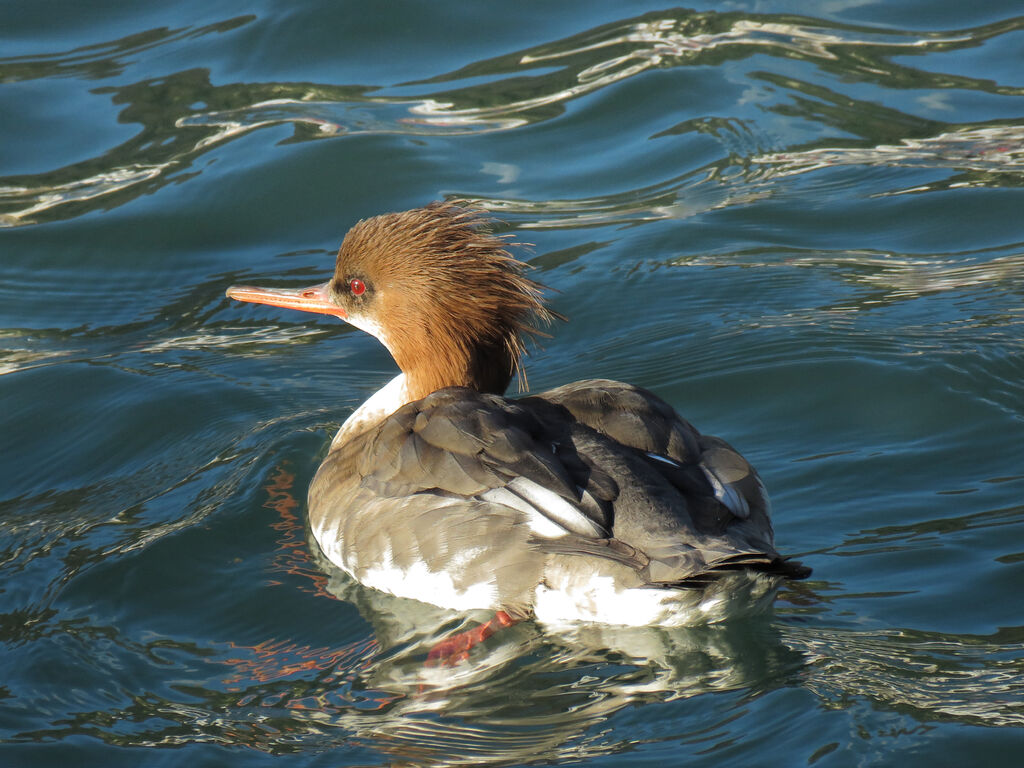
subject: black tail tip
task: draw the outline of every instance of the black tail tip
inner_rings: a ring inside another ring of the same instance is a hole
[[[776,572],[792,580],[800,580],[808,578],[812,574],[813,569],[799,561],[788,559],[790,558],[780,558],[777,562],[777,570]]]

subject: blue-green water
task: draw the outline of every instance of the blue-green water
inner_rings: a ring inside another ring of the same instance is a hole
[[[1024,755],[1024,20],[1019,2],[734,2],[683,9],[640,3],[181,2],[0,4],[0,763],[4,766],[546,764],[631,765],[1020,765]],[[359,218],[454,195],[494,210],[530,249],[536,277],[556,290],[555,307],[572,318],[528,362],[533,390],[598,375],[654,388],[703,430],[726,437],[757,465],[773,496],[778,545],[814,567],[813,579],[786,589],[767,618],[675,632],[586,630],[556,637],[526,623],[496,635],[453,670],[423,665],[433,641],[476,617],[446,616],[360,589],[324,565],[306,541],[304,491],[336,426],[396,369],[376,341],[336,321],[228,302],[222,291],[237,281],[299,286],[327,277],[342,233]]]

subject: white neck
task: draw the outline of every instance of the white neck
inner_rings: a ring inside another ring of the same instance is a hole
[[[355,411],[345,421],[335,436],[331,445],[332,449],[393,413],[409,401],[405,373],[400,373],[369,398]]]

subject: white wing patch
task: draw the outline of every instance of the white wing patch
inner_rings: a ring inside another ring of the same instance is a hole
[[[557,538],[572,533],[590,538],[605,538],[609,533],[589,518],[577,507],[556,493],[524,477],[516,477],[502,488],[492,489],[480,495],[482,499],[517,509],[525,514],[531,529],[535,534],[544,538]]]
[[[747,500],[731,484],[725,483],[708,467],[700,462],[699,467],[712,487],[715,497],[728,508],[737,517],[741,519],[747,519],[751,513]],[[650,452],[645,453],[651,459],[676,467],[683,466],[672,459]]]
[[[661,462],[677,468],[681,467],[682,465],[675,461],[664,456],[650,452],[645,452],[648,457]]]
[[[750,512],[749,505],[744,497],[730,484],[723,483],[711,469],[701,463],[700,468],[713,488],[715,497],[727,507],[737,518],[744,519],[749,518]]]
[[[532,532],[541,538],[559,538],[567,534],[566,529],[562,527],[533,507],[525,500],[504,488],[496,488],[480,494],[480,498],[486,501],[515,509],[526,515],[528,524]]]

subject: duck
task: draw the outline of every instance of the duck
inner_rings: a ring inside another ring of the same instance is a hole
[[[459,612],[492,611],[498,628],[529,618],[553,627],[586,623],[633,626],[674,626],[717,621],[769,605],[782,581],[807,578],[811,569],[775,550],[770,504],[764,483],[749,462],[724,440],[700,432],[668,403],[643,387],[607,379],[580,380],[538,393],[505,394],[515,377],[525,389],[525,344],[564,317],[547,306],[545,287],[526,276],[529,265],[514,254],[518,245],[511,235],[499,235],[487,213],[462,201],[448,201],[360,220],[344,236],[331,280],[302,290],[232,285],[225,294],[231,299],[335,316],[379,339],[401,371],[351,413],[339,428],[308,490],[308,518],[313,538],[328,560],[365,587]]]

